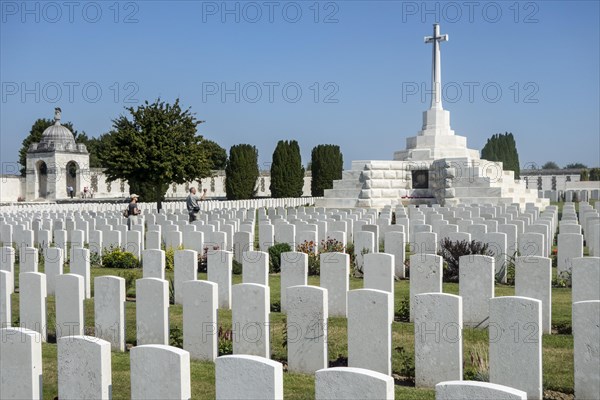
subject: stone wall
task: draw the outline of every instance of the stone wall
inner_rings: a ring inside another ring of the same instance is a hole
[[[128,182],[119,180],[108,183],[102,169],[96,168],[83,170],[79,178],[76,193],[80,198],[83,190],[86,186],[94,191],[94,198],[123,198],[130,194]],[[214,171],[213,177],[183,184],[171,184],[166,194],[166,198],[181,198],[187,196],[190,187],[194,186],[200,190],[204,188],[208,189],[207,196],[211,198],[225,198],[225,171]],[[0,202],[16,202],[19,197],[25,197],[26,191],[26,180],[16,175],[1,175],[0,188]],[[269,171],[262,171],[256,183],[257,191],[257,197],[270,197],[270,175]],[[303,197],[311,195],[311,176],[309,172],[304,177]],[[65,192],[60,198],[66,198],[66,187]]]

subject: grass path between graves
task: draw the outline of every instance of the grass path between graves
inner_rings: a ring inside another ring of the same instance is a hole
[[[543,335],[543,375],[544,389],[573,394],[573,340],[570,333],[571,315],[571,290],[567,288],[552,288],[552,310],[553,326],[568,334]],[[410,374],[410,370],[414,365],[414,328],[412,323],[394,322],[392,328],[393,353],[392,358],[392,371],[397,379],[395,389],[397,399],[434,399],[434,390],[415,388],[409,379],[401,378]],[[467,329],[463,330],[464,366],[464,379],[485,379],[487,375],[488,334],[486,329]],[[135,345],[136,332],[135,321],[135,278],[141,277],[141,270],[120,270],[104,268],[92,268],[92,295],[94,277],[105,275],[128,276],[129,281],[134,283],[127,289],[126,318],[126,343]],[[328,350],[330,365],[346,365],[347,347],[346,318],[330,318],[328,324]],[[214,367],[213,363],[192,361],[191,365],[192,397],[196,399],[214,399]],[[130,399],[129,354],[112,352],[112,391],[114,399]],[[54,399],[57,395],[57,348],[54,343],[43,344],[43,386],[45,399]],[[286,372],[284,376],[284,393],[286,399],[312,399],[314,395],[314,380],[313,376]],[[271,312],[272,336],[272,358],[285,363],[287,357],[284,339],[285,315],[278,312]],[[409,280],[402,280],[395,283],[395,310],[399,312],[409,295]],[[94,308],[93,299],[84,301],[86,333],[93,334],[94,318]],[[182,306],[171,305],[169,311],[170,327],[182,328]],[[280,280],[278,275],[270,275],[271,305],[280,302]],[[53,331],[55,310],[54,297],[48,296],[47,309],[49,332]],[[219,310],[217,323],[225,329],[231,329],[231,311]],[[514,287],[497,284],[495,296],[514,296]],[[19,311],[19,294],[15,293],[12,298],[13,321],[18,321]],[[445,293],[458,294],[458,284],[444,282],[443,289]],[[351,278],[350,289],[362,288],[362,279]],[[319,278],[310,276],[309,285],[319,285]],[[233,275],[233,284],[241,283],[241,275]],[[198,279],[206,279],[206,274],[198,274]],[[167,271],[167,279],[172,278],[173,272]],[[18,265],[16,265],[16,275],[18,278]],[[69,273],[66,266],[64,273]],[[42,264],[39,272],[43,272]]]

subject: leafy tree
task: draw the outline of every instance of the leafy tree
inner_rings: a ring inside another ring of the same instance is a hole
[[[211,170],[221,170],[225,169],[227,160],[227,153],[225,149],[215,142],[210,140],[205,140],[203,143],[203,147],[206,149],[209,160],[211,163]]]
[[[197,126],[201,123],[189,109],[183,111],[178,99],[172,105],[159,99],[151,104],[147,101],[136,109],[132,107],[126,108],[132,118],[122,115],[113,120],[113,129],[103,141],[103,147],[100,153],[100,161],[105,169],[108,181],[123,179],[127,180],[132,190],[136,191],[143,201],[157,202],[157,209],[161,209],[165,193],[170,183],[182,183],[201,179],[210,175],[210,164],[203,144],[204,138],[197,134]]]
[[[78,135],[76,140],[78,144],[79,143],[85,144],[90,155],[89,164],[89,168],[101,168],[102,166],[100,161],[99,154],[102,150],[104,144],[103,142],[107,136],[103,135],[97,138],[89,138],[85,132]]]
[[[588,168],[585,164],[579,163],[570,163],[565,166],[564,169],[586,169]]]
[[[592,181],[600,181],[600,168],[591,168],[589,174],[589,180]]]
[[[256,182],[259,176],[258,159],[258,152],[256,147],[248,144],[239,144],[231,147],[229,158],[227,161],[225,169],[226,176],[225,183],[226,194],[228,200],[233,200],[250,199],[254,197],[256,193]]]
[[[502,162],[504,170],[510,170],[514,171],[515,180],[520,178],[520,166],[518,153],[515,140],[513,134],[507,132],[504,134],[496,134],[489,138],[481,152],[481,157],[486,160]]]
[[[39,143],[41,140],[43,132],[49,127],[55,123],[53,119],[40,118],[35,121],[27,137],[23,140],[21,148],[19,151],[19,164],[21,164],[21,175],[25,177],[26,171],[26,157],[29,146],[34,143]],[[61,124],[70,130],[74,135],[76,142],[80,143],[80,136],[73,126],[71,122],[61,123]],[[85,133],[81,134],[85,136]]]
[[[543,164],[541,168],[544,169],[560,169],[560,168],[557,163],[556,163],[552,161],[549,161],[544,164]]]
[[[303,192],[304,178],[305,170],[302,165],[299,145],[296,140],[288,141],[280,140],[275,149],[271,166],[271,180],[270,185],[271,197],[275,198],[296,197],[301,197]]]
[[[333,188],[333,181],[338,180],[342,178],[343,164],[343,156],[338,145],[319,145],[313,148],[311,155],[311,163],[310,163],[312,175],[311,186],[311,192],[312,196],[324,196],[324,190]]]

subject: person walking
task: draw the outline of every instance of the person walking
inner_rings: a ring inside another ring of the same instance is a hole
[[[203,193],[201,197],[197,195],[196,187],[191,187],[189,190],[189,194],[186,200],[186,206],[188,211],[189,217],[189,222],[191,223],[197,220],[197,215],[200,210],[199,203],[200,201],[204,201],[206,197],[207,189],[203,189]]]
[[[71,199],[73,199],[74,195],[74,189],[73,187],[69,185],[67,188],[68,193]]]
[[[128,206],[128,219],[127,223],[128,227],[128,230],[131,230],[132,226],[138,222],[138,217],[137,217],[141,212],[138,206],[138,202],[139,198],[137,194],[132,194],[130,197],[130,202]]]

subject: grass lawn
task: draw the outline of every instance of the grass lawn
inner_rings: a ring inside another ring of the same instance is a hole
[[[571,334],[543,335],[543,371],[544,389],[573,394],[573,340]],[[394,322],[392,326],[393,334],[392,370],[397,379],[395,388],[396,398],[409,399],[434,399],[434,391],[430,389],[416,389],[409,379],[404,378],[413,365],[414,346],[413,323]],[[347,343],[346,318],[330,318],[328,322],[328,351],[330,364],[344,365],[347,357]],[[472,379],[480,370],[471,363],[471,354],[482,354],[487,358],[488,335],[486,330],[464,329],[463,336],[465,379]],[[212,363],[191,361],[192,397],[196,399],[214,399],[214,367]],[[129,353],[112,353],[113,399],[130,399],[129,366]],[[43,344],[43,386],[45,399],[54,399],[57,395],[57,351],[55,343]],[[286,399],[310,399],[314,397],[314,377],[307,375],[284,372],[284,391]],[[554,288],[552,292],[553,313],[553,325],[571,326],[571,292],[569,288]],[[285,315],[278,312],[271,312],[271,335],[272,359],[285,362],[287,358],[284,342]],[[126,343],[135,345],[135,284],[128,288],[126,308]],[[402,280],[395,283],[395,311],[399,310],[409,295],[409,280]],[[107,275],[122,276],[129,273],[129,279],[141,276],[141,270],[120,270],[104,268],[92,268],[92,277]],[[94,319],[93,299],[85,301],[85,320],[87,333],[93,333]],[[171,305],[169,311],[170,327],[182,327],[182,306]],[[278,275],[270,275],[271,303],[278,303],[280,299],[280,280]],[[219,325],[226,329],[231,328],[231,310],[218,310]],[[48,325],[51,333],[55,314],[54,297],[48,297],[47,302]],[[496,296],[509,296],[514,294],[514,286],[496,285]],[[13,321],[18,320],[19,312],[19,294],[15,293],[12,298]],[[458,294],[458,284],[445,283],[443,289],[447,293]],[[350,283],[351,289],[362,288],[362,279],[351,278]],[[310,276],[308,284],[319,285],[319,278]],[[241,283],[241,275],[233,275],[233,284]],[[198,274],[198,279],[206,279],[206,274]],[[172,278],[173,272],[167,272],[167,279]],[[18,264],[15,271],[18,278]],[[64,273],[69,272],[66,265]],[[42,264],[39,272],[43,272]]]

